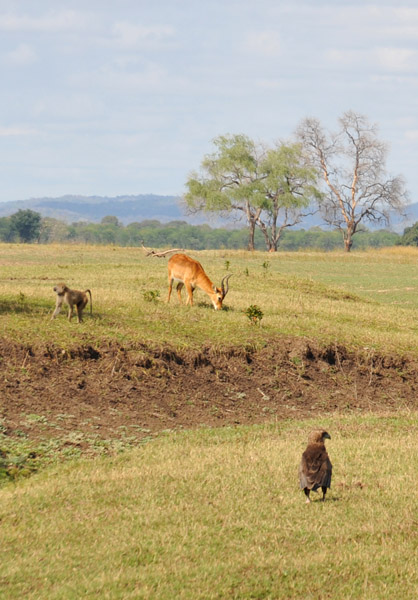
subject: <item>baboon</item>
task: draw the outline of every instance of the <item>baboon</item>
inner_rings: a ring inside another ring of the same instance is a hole
[[[76,307],[77,315],[77,321],[79,324],[82,320],[82,313],[88,302],[87,292],[90,297],[90,314],[92,314],[92,298],[91,291],[88,289],[84,291],[74,290],[69,289],[65,283],[61,283],[53,287],[54,292],[57,294],[56,302],[56,306],[53,314],[51,320],[55,318],[59,313],[64,302],[68,305],[69,309],[68,314],[68,319],[70,322],[73,315],[74,306]]]

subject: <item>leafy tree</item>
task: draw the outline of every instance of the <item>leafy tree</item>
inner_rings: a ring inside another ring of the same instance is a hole
[[[347,111],[339,120],[339,129],[334,135],[325,131],[317,119],[307,118],[300,124],[297,134],[313,164],[322,175],[325,192],[320,208],[326,223],[335,227],[343,234],[345,250],[350,252],[353,242],[353,237],[359,229],[361,223],[370,222],[388,224],[391,209],[400,212],[407,199],[403,180],[400,176],[388,177],[385,166],[387,146],[377,138],[377,126],[369,123],[367,118],[352,111]]]
[[[269,149],[259,144],[255,144],[249,137],[242,135],[216,137],[214,143],[217,149],[213,154],[206,156],[202,162],[203,175],[192,174],[186,185],[188,189],[184,199],[190,210],[218,211],[231,214],[240,211],[244,213],[249,227],[249,237],[248,248],[252,251],[255,247],[255,228],[259,227],[264,237],[267,250],[276,251],[283,230],[300,222],[304,215],[303,211],[318,194],[313,186],[317,176],[314,168],[305,163],[300,144],[279,144]]]
[[[405,228],[404,232],[402,236],[399,241],[399,245],[410,246],[418,246],[418,221],[410,227]]]
[[[42,218],[40,214],[29,209],[25,210],[20,209],[17,213],[15,213],[10,217],[13,230],[18,234],[20,241],[27,243],[31,242],[35,240],[39,240],[41,229]]]
[[[0,220],[0,241],[5,242],[12,242],[15,240],[16,234],[12,226],[11,217],[2,217]]]
[[[254,240],[256,224],[264,207],[268,207],[265,196],[260,190],[259,182],[260,176],[259,166],[260,162],[259,150],[250,138],[242,134],[221,136],[214,140],[215,152],[205,156],[201,164],[202,174],[192,173],[186,184],[188,191],[185,195],[184,199],[190,211],[216,211],[228,214],[232,212],[244,214],[249,227],[248,250],[254,250]]]
[[[48,217],[44,217],[42,220],[40,233],[39,240],[40,243],[48,243],[65,242],[69,237],[69,228],[65,222],[52,218]]]
[[[271,149],[267,150],[260,167],[262,174],[260,181],[260,187],[267,201],[258,219],[257,223],[263,233],[268,251],[277,251],[279,240],[284,230],[301,222],[306,215],[313,214],[306,210],[313,200],[320,197],[319,193],[314,186],[317,178],[316,170],[312,166],[308,166],[305,161],[299,144],[290,144],[286,145],[282,143]]]
[[[116,216],[110,215],[106,215],[108,216],[104,216],[101,220],[101,224],[108,225],[113,225],[119,227],[121,224]]]

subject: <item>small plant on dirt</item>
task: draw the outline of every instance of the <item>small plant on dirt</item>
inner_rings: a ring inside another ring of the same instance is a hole
[[[148,290],[143,292],[143,297],[145,301],[150,302],[154,302],[154,303],[158,302],[160,295],[160,294],[159,290]]]
[[[305,365],[303,361],[300,357],[296,356],[294,356],[290,358],[291,363],[295,366],[298,377],[303,377],[305,374]]]
[[[225,264],[225,270],[228,271],[229,271],[230,266],[230,262],[229,260],[225,260],[224,266]]]
[[[17,479],[23,477],[27,477],[37,470],[36,463],[36,453],[32,452],[19,455],[12,455],[6,451],[0,450],[0,483]]]
[[[262,318],[263,318],[264,314],[260,308],[256,305],[250,305],[244,312],[244,313],[248,318],[249,319],[251,324],[255,325],[260,324]]]
[[[27,414],[26,417],[27,425],[34,424],[47,424],[48,422],[47,418],[43,415],[33,414]]]

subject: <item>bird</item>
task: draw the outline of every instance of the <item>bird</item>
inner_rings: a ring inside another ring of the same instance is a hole
[[[316,491],[322,487],[323,496],[321,500],[325,502],[326,489],[331,487],[332,465],[325,447],[324,439],[332,439],[328,432],[322,429],[316,429],[309,434],[307,447],[303,453],[299,468],[299,477],[300,487],[304,492],[306,496],[306,503],[310,504],[310,490]]]

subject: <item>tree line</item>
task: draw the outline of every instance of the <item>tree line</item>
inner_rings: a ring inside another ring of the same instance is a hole
[[[156,220],[145,220],[124,225],[114,216],[105,216],[100,223],[77,222],[70,224],[48,217],[42,218],[40,214],[31,210],[20,210],[9,217],[0,218],[0,242],[51,243],[83,243],[97,245],[110,245],[138,247],[144,245],[152,248],[181,247],[193,250],[216,249],[245,249],[248,243],[248,228],[233,229],[212,228],[208,225],[191,225],[184,221],[174,221],[164,224]],[[318,227],[307,229],[286,229],[281,235],[279,248],[284,251],[289,251],[305,249],[334,250],[341,247],[341,233],[337,230],[325,230]],[[368,231],[365,227],[360,229],[353,242],[353,248],[358,249],[385,247],[401,244],[406,245],[410,244],[418,245],[418,223],[414,226],[406,229],[403,236],[387,230]],[[265,250],[265,238],[262,231],[258,229],[254,231],[254,249]]]

